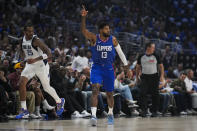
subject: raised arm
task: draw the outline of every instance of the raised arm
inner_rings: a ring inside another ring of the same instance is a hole
[[[86,29],[86,18],[88,11],[87,12],[84,6],[82,6],[81,17],[82,15],[81,22],[81,29],[82,33],[86,38],[94,43],[96,42],[96,35],[94,33],[90,32]]]

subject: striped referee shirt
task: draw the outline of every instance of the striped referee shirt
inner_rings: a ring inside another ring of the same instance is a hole
[[[160,58],[157,54],[153,53],[152,55],[142,54],[138,57],[137,62],[138,65],[141,65],[142,69],[142,74],[146,74],[149,75],[158,73],[158,64],[162,64],[162,62]]]

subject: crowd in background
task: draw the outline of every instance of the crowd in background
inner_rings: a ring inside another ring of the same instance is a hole
[[[96,26],[98,21],[105,19],[109,22],[113,33],[120,32],[129,32],[138,35],[143,35],[149,38],[157,38],[173,42],[178,42],[178,46],[175,51],[171,49],[170,45],[166,45],[162,53],[163,62],[166,74],[166,80],[161,82],[160,87],[160,112],[164,115],[170,111],[173,115],[182,114],[182,115],[196,113],[193,109],[197,108],[195,104],[196,84],[192,82],[194,71],[190,70],[183,70],[183,63],[174,64],[174,56],[178,53],[188,53],[182,49],[190,49],[189,53],[197,55],[197,42],[196,38],[197,32],[196,21],[197,13],[195,9],[197,4],[197,0],[171,0],[153,1],[151,0],[146,3],[142,0],[137,0],[127,1],[123,4],[118,4],[111,0],[107,1],[101,0],[86,0],[86,3],[81,3],[77,0],[50,0],[28,1],[12,0],[13,1],[0,0],[0,91],[0,103],[1,107],[0,116],[4,118],[4,115],[12,114],[13,115],[17,114],[19,109],[18,86],[19,77],[23,67],[17,64],[20,60],[17,50],[20,44],[16,39],[23,36],[23,26],[28,20],[34,23],[35,32],[42,41],[48,45],[53,55],[53,60],[50,64],[50,80],[52,87],[54,87],[60,97],[64,97],[66,101],[64,117],[83,117],[82,111],[86,110],[90,113],[90,100],[91,94],[90,73],[90,69],[92,62],[88,42],[80,39],[77,32],[69,32],[68,27],[58,20],[68,20],[80,23],[80,13],[81,5],[84,4],[89,12],[86,24]],[[130,71],[124,74],[120,60],[117,57],[114,66],[116,75],[115,88],[115,102],[114,113],[118,116],[123,114],[130,115],[139,115],[140,110],[140,106],[138,102],[139,98],[140,86],[135,81],[135,56],[126,56],[129,58]],[[51,106],[55,105],[54,100],[47,94],[43,92],[38,80],[35,77],[35,81],[31,82],[27,89],[29,89],[29,95],[27,92],[27,100],[29,104],[28,111],[34,115],[37,106],[47,104],[43,101],[46,99]],[[100,116],[106,116],[106,95],[101,91],[99,98],[99,112]],[[56,117],[54,109],[51,107],[46,113],[52,117]],[[159,10],[162,15],[156,13],[155,10]],[[48,19],[42,19],[47,16],[51,17]],[[151,101],[150,103],[150,111],[151,113]]]

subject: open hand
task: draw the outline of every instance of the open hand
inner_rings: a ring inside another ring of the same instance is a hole
[[[84,5],[82,5],[81,16],[87,16],[88,10],[87,12]]]

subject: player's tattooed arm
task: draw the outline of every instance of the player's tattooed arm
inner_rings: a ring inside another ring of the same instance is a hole
[[[93,33],[88,31],[86,27],[86,18],[88,11],[84,8],[86,7],[82,6],[81,17],[82,15],[81,22],[81,29],[82,33],[86,38],[94,43],[96,42],[96,35]]]

